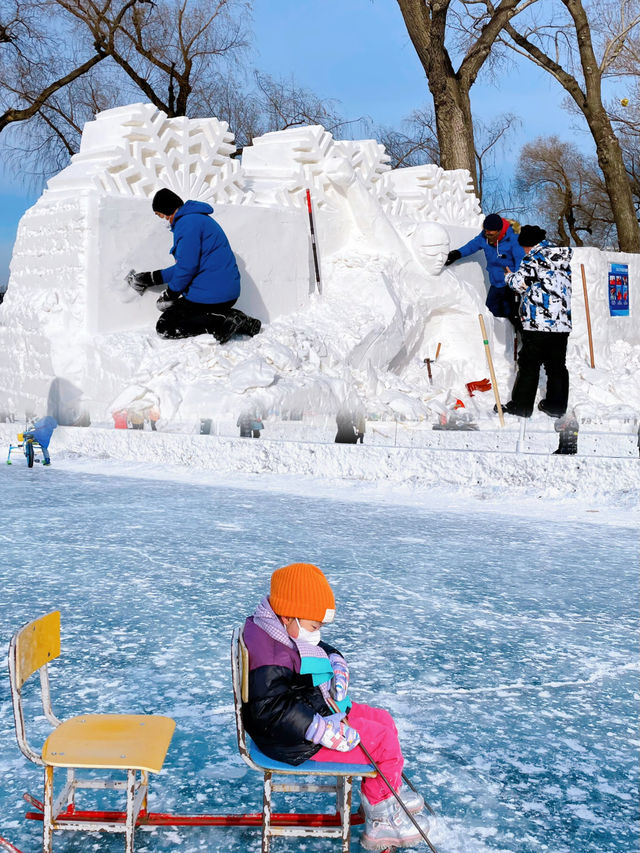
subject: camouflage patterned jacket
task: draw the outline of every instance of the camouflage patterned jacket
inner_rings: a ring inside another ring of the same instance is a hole
[[[508,285],[521,296],[520,315],[524,330],[531,331],[570,332],[572,327],[571,320],[571,272],[570,263],[572,255],[572,249],[568,247],[556,247],[544,239],[526,254],[516,272],[506,274],[505,279]]]

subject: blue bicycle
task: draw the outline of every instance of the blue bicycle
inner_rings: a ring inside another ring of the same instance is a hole
[[[48,447],[53,431],[57,425],[57,421],[52,417],[48,416],[38,420],[17,436],[18,444],[14,445],[10,444],[7,459],[7,464],[12,465],[11,458],[12,451],[22,449],[26,458],[28,467],[32,468],[35,462],[40,463],[44,466],[50,465],[50,458]],[[42,458],[37,458],[37,453],[41,454]]]

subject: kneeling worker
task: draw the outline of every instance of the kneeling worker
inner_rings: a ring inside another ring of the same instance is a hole
[[[130,273],[127,281],[140,294],[149,286],[165,284],[167,288],[157,301],[162,313],[156,325],[157,334],[165,338],[181,338],[210,333],[221,343],[225,343],[235,334],[257,335],[262,323],[233,307],[240,294],[240,276],[235,257],[223,229],[211,216],[213,209],[209,204],[191,200],[185,202],[174,192],[166,188],[158,191],[153,197],[152,208],[156,216],[169,221],[174,240],[171,252],[175,259],[174,266],[152,272]]]

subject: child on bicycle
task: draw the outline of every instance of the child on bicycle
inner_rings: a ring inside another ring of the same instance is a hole
[[[40,447],[43,455],[42,465],[46,466],[50,465],[50,455],[48,449],[52,434],[57,425],[57,421],[52,416],[45,416],[34,423],[32,428],[24,432],[24,439],[30,438],[36,441]]]
[[[334,595],[322,571],[312,564],[296,563],[276,570],[272,575],[269,595],[265,596],[245,624],[243,637],[249,653],[249,700],[243,707],[243,716],[246,729],[260,750],[270,757],[294,765],[307,761],[370,764],[359,744],[361,739],[374,760],[425,832],[429,828],[422,797],[402,784],[403,758],[396,728],[391,715],[386,711],[351,701],[348,696],[349,668],[339,651],[320,639],[321,628],[333,621],[335,613]],[[366,825],[360,843],[367,850],[381,850],[389,846],[403,847],[412,846],[421,840],[421,836],[380,776],[362,779],[361,796]]]

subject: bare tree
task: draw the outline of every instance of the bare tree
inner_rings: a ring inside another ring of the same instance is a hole
[[[401,124],[399,128],[385,127],[377,128],[374,132],[375,136],[384,146],[390,158],[390,164],[392,168],[408,167],[430,163],[440,165],[440,152],[437,138],[435,117],[432,110],[426,107],[411,113]]]
[[[412,113],[401,124],[399,128],[382,127],[375,130],[375,136],[385,147],[390,157],[391,168],[409,167],[429,163],[442,165],[436,129],[436,120],[432,109],[425,107]],[[498,162],[500,152],[513,128],[519,123],[519,119],[511,114],[503,114],[488,122],[476,120],[474,130],[474,155],[478,178],[478,196],[482,201],[487,195],[494,205],[496,197],[503,194],[505,175],[501,172]]]
[[[81,48],[69,48],[57,27],[60,23],[59,19],[49,17],[50,4],[44,0],[13,0],[0,6],[0,107],[0,132],[13,125],[33,118],[52,97],[89,72],[107,57],[99,44],[92,43]],[[125,10],[150,0],[128,0],[122,5]],[[52,73],[52,69],[60,69],[61,65],[65,73]]]
[[[244,15],[249,6],[247,0],[139,0],[124,8],[120,0],[53,0],[78,23],[105,55],[109,56],[151,103],[172,117],[190,114],[190,101],[198,98],[216,70],[216,60],[225,59],[222,70],[226,71],[228,61],[248,45],[248,32]]]
[[[536,0],[502,0],[494,6],[485,6],[478,14],[479,5],[471,0],[426,0],[397,0],[410,37],[427,77],[429,89],[433,98],[441,165],[447,169],[468,169],[478,191],[479,185],[474,144],[473,121],[470,102],[470,90],[503,29],[513,17]],[[465,32],[462,44],[462,58],[456,71],[446,41],[455,33]]]
[[[582,246],[586,240],[590,244],[602,247],[610,246],[615,233],[613,215],[600,170],[595,158],[587,156],[574,144],[561,141],[557,136],[539,138],[523,147],[519,159],[516,183],[519,190],[530,199],[527,209],[536,211],[539,220],[545,223],[554,233],[554,238],[562,245]]]
[[[479,120],[475,121],[474,136],[475,155],[477,167],[479,191],[479,198],[483,203],[486,210],[503,208],[504,204],[497,204],[496,197],[504,194],[504,185],[506,178],[499,166],[498,159],[514,128],[520,124],[520,118],[510,113],[499,115],[489,122]]]
[[[630,38],[637,33],[640,20],[639,0],[613,0],[608,4],[600,2],[589,11],[580,0],[559,0],[554,6],[545,7],[545,21],[530,19],[526,24],[522,20],[518,29],[511,23],[505,24],[505,32],[510,36],[512,48],[548,72],[562,85],[585,118],[595,142],[598,163],[602,172],[616,227],[620,251],[640,252],[640,229],[622,149],[603,99],[602,85],[605,78],[616,73],[616,64]],[[490,1],[486,8],[492,9]]]
[[[340,115],[334,101],[323,99],[291,80],[277,80],[265,74],[248,71],[242,63],[249,40],[249,0],[53,0],[0,0],[2,12],[0,31],[0,61],[3,38],[12,50],[20,37],[29,56],[13,75],[8,74],[0,87],[5,96],[17,92],[28,105],[20,116],[13,112],[6,117],[17,125],[29,119],[28,131],[3,138],[7,158],[24,172],[31,167],[35,176],[59,169],[79,147],[82,127],[96,112],[143,97],[170,116],[216,116],[228,121],[240,147],[249,143],[253,136],[302,124],[321,123],[336,135],[347,135],[360,120],[349,122]],[[77,73],[53,87],[37,87],[35,80],[54,64],[55,53],[65,58],[93,49],[99,58],[77,69]],[[38,19],[45,22],[36,34],[32,24],[35,10],[41,12]],[[51,13],[49,30],[42,9]]]

